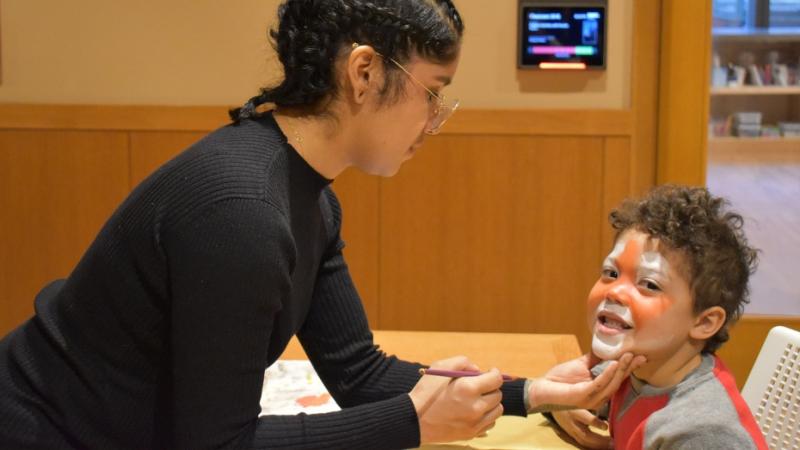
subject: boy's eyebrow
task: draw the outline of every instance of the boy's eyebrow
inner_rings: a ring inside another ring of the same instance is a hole
[[[661,275],[669,279],[670,278],[669,273],[669,271],[653,269],[652,268],[644,267],[640,266],[637,271],[638,274],[652,274]]]
[[[640,258],[640,263],[636,273],[650,273],[665,276],[668,280],[670,277],[669,272],[669,264],[664,255],[656,251],[652,251],[648,252],[643,252]],[[652,258],[648,258],[649,255]]]
[[[607,255],[604,259],[602,264],[611,263],[615,265],[616,265],[617,261],[617,259],[616,257],[611,255]]]
[[[438,82],[439,81],[444,83],[444,86],[451,84],[452,80],[451,78],[445,75],[439,75],[435,78]]]

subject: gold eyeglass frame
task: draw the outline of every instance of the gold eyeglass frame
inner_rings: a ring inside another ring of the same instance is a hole
[[[379,52],[375,51],[376,54],[382,58],[387,59],[395,65],[417,84],[438,101],[434,110],[429,119],[429,124],[436,124],[435,128],[432,126],[424,131],[427,135],[438,135],[443,125],[453,114],[457,109],[459,105],[459,100],[455,99],[449,106],[446,102],[446,97],[442,95],[438,95],[427,87],[401,64],[392,58],[383,55]],[[353,43],[352,49],[356,48],[361,44]]]

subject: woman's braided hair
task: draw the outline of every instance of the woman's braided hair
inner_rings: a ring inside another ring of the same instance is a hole
[[[284,79],[278,86],[262,88],[259,95],[252,98],[243,106],[230,111],[231,118],[236,121],[257,115],[256,108],[263,103],[272,103],[280,107],[300,107],[315,111],[324,100],[332,98],[337,93],[334,66],[338,56],[354,43],[371,45],[378,52],[401,63],[407,62],[413,53],[435,63],[446,63],[456,59],[464,27],[461,17],[451,0],[286,0],[278,9],[278,27],[268,32],[284,71]],[[396,87],[395,66],[387,63],[387,81],[381,93],[384,98],[390,87]]]
[[[713,306],[720,306],[726,311],[726,322],[715,335],[707,340],[703,352],[714,352],[729,339],[729,326],[737,321],[749,299],[748,279],[757,267],[757,251],[749,245],[744,233],[742,216],[728,209],[728,202],[722,198],[714,196],[705,188],[665,185],[654,189],[640,200],[627,200],[609,214],[609,220],[618,237],[626,230],[633,229],[643,232],[665,244],[667,249],[683,253],[687,267],[680,267],[690,285],[693,298],[693,311],[697,314]]]

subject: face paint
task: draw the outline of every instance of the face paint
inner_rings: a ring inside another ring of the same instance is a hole
[[[595,355],[604,360],[613,359],[619,356],[624,342],[625,332],[619,329],[617,325],[611,326],[607,326],[608,321],[613,321],[619,323],[623,323],[632,328],[634,323],[630,309],[622,305],[608,302],[604,300],[598,307],[595,313],[595,317],[602,317],[606,318],[605,323],[599,323],[595,326],[592,344],[592,348]]]
[[[610,254],[604,261],[602,274],[590,292],[587,303],[587,319],[593,335],[592,346],[594,354],[603,359],[616,359],[625,352],[632,351],[652,358],[685,340],[680,337],[688,338],[688,332],[693,316],[691,294],[688,284],[671,266],[667,257],[657,250],[657,241],[650,239],[648,235],[634,230],[628,230],[621,235]]]
[[[653,251],[644,251],[639,262],[639,267],[637,271],[637,277],[643,283],[653,283],[660,287],[664,286],[665,282],[669,280],[669,264],[666,259],[660,253]],[[672,303],[671,299],[663,299],[660,301],[656,301],[638,304],[636,310],[636,317],[643,323],[653,320],[663,314]]]

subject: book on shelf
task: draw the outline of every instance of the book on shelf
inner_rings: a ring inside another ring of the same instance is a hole
[[[764,85],[760,69],[754,64],[748,65],[748,78],[751,85],[758,86],[762,86]]]

